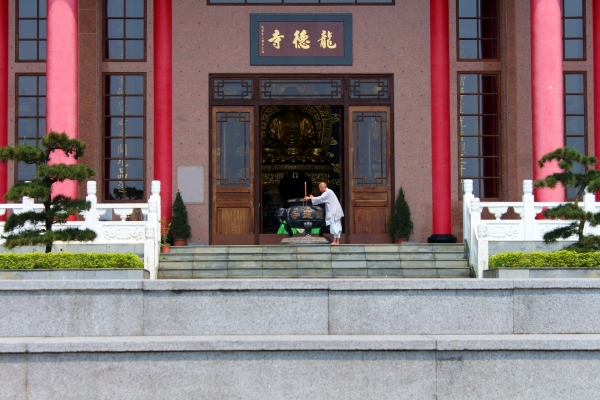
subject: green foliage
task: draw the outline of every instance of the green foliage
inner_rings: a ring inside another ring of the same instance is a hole
[[[578,189],[578,193],[575,200],[576,202],[581,201],[586,187],[590,192],[594,193],[600,189],[600,171],[592,169],[598,161],[596,157],[583,155],[576,150],[567,147],[563,147],[544,155],[538,162],[538,166],[542,167],[547,163],[556,161],[562,172],[554,173],[543,179],[535,181],[535,188],[555,188],[557,183],[561,183],[564,187],[573,187]],[[584,168],[584,173],[572,172],[577,163]]]
[[[191,236],[191,228],[189,222],[187,210],[185,205],[183,201],[179,190],[178,190],[174,201],[172,207],[171,232],[173,239],[189,239]]]
[[[51,154],[55,151],[76,159],[83,157],[86,144],[79,140],[69,138],[64,132],[60,134],[51,131],[41,139],[41,146],[33,146],[25,143],[17,146],[7,146],[0,148],[0,160],[6,162],[10,160],[35,165],[36,169],[36,179],[29,183],[19,182],[9,189],[5,196],[6,200],[18,202],[25,196],[36,199],[42,199],[44,210],[29,212],[17,215],[13,213],[7,220],[4,229],[7,249],[19,246],[44,245],[47,253],[51,251],[53,241],[90,241],[95,239],[96,235],[93,230],[82,230],[70,228],[57,231],[52,230],[52,225],[65,223],[70,216],[78,215],[81,211],[89,209],[90,204],[84,200],[72,199],[61,194],[51,198],[51,188],[54,183],[66,180],[84,181],[95,175],[95,171],[89,166],[77,164],[49,164]]]
[[[7,253],[0,254],[0,269],[64,269],[87,268],[144,268],[143,261],[136,255],[132,253],[74,253],[60,252],[58,253],[27,253],[23,254]]]
[[[564,268],[596,268],[600,267],[600,252],[582,252],[570,250],[561,250],[553,252],[534,252],[530,253],[518,252],[505,252],[494,255],[489,258],[489,269],[508,268],[541,268],[545,267]]]
[[[586,212],[578,206],[585,193],[586,187],[589,192],[594,193],[600,189],[600,171],[593,169],[598,160],[595,156],[584,156],[576,150],[567,147],[558,149],[545,155],[537,162],[541,168],[547,163],[556,162],[562,171],[554,173],[543,179],[536,180],[534,184],[536,188],[555,188],[559,182],[564,187],[572,187],[577,189],[577,193],[573,203],[560,205],[543,211],[543,216],[550,219],[575,221],[566,226],[557,228],[545,234],[543,239],[547,243],[555,242],[559,239],[566,239],[573,236],[578,236],[578,243],[568,246],[570,250],[582,252],[599,250],[600,237],[590,236],[584,236],[584,228],[587,222],[592,226],[597,226],[600,222],[600,213]],[[576,166],[584,172],[574,172],[573,170]]]
[[[408,238],[413,232],[414,227],[411,218],[411,214],[409,206],[405,198],[404,192],[402,187],[400,187],[398,195],[395,202],[394,212],[392,214],[390,224],[390,232],[393,238]]]
[[[96,233],[90,229],[82,230],[75,228],[68,228],[54,231],[48,231],[41,229],[28,229],[22,232],[13,234],[10,233],[3,236],[6,240],[5,246],[10,249],[15,247],[43,245],[47,248],[52,246],[52,243],[59,241],[92,241],[96,238]]]

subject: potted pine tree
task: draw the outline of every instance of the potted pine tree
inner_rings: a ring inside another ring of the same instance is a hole
[[[398,195],[396,198],[394,210],[391,217],[390,224],[390,232],[395,243],[401,243],[407,241],[409,237],[409,235],[413,233],[413,223],[411,219],[411,214],[409,206],[405,198],[404,192],[402,187],[400,187]]]
[[[191,229],[189,222],[187,210],[179,191],[178,190],[172,207],[171,232],[173,240],[175,246],[185,246],[187,243],[187,239],[191,238]]]

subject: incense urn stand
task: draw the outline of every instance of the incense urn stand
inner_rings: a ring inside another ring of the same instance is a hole
[[[326,226],[325,221],[325,210],[320,206],[315,206],[309,201],[305,201],[301,198],[297,198],[288,200],[289,206],[288,208],[280,208],[278,216],[280,224],[286,221],[285,228],[289,237],[293,236],[292,228],[300,229],[304,229],[306,236],[310,236],[311,229],[316,228],[322,228],[318,236],[323,236],[322,229]]]

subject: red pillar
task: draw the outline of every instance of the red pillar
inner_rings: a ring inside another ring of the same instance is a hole
[[[0,147],[8,145],[8,50],[8,1],[4,1],[0,3]],[[0,163],[0,203],[6,203],[4,196],[8,189],[8,170],[7,163]]]
[[[457,238],[452,235],[451,206],[451,174],[450,151],[450,83],[449,28],[449,17],[448,0],[430,0],[430,29],[431,97],[431,134],[432,182],[433,234],[428,238],[428,242],[439,243],[455,243]]]
[[[600,157],[600,0],[593,0],[593,13],[592,17],[593,29],[593,63],[594,105],[594,154],[596,157]],[[600,192],[596,192],[596,201],[600,201]],[[596,169],[600,171],[600,162],[596,164]]]
[[[531,0],[531,30],[532,106],[533,136],[533,179],[541,179],[552,173],[560,171],[556,163],[548,164],[542,168],[538,166],[537,162],[543,155],[556,149],[564,146],[564,91],[563,78],[562,23],[561,0]],[[536,189],[534,193],[537,201],[564,201],[565,195],[564,190],[559,189]]]
[[[161,181],[161,196],[162,200],[161,211],[161,216],[170,221],[172,212],[172,167],[172,32],[172,5],[171,0],[154,0],[154,125],[154,179]]]
[[[47,0],[47,59],[46,63],[47,87],[47,129],[60,133],[64,132],[71,138],[78,138],[78,30],[77,26],[78,6],[78,0]],[[52,190],[53,195],[61,194],[77,199],[77,181],[67,180],[63,182],[54,184]],[[51,163],[76,164],[76,160],[59,152],[51,154]]]

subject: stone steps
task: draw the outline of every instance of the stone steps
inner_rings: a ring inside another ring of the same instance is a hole
[[[530,398],[597,398],[600,387],[597,372],[599,365],[600,335],[474,335],[470,336],[326,335],[262,335],[258,336],[179,336],[126,337],[0,338],[0,370],[3,374],[2,398],[108,399],[113,398],[146,399],[238,399],[280,399],[299,398],[322,399],[401,399],[406,398],[447,399]]]
[[[300,398],[321,399],[422,398],[433,399],[544,398],[596,398],[600,390],[600,300],[600,280],[416,279],[222,279],[218,280],[36,281],[0,281],[0,374],[3,378],[0,398],[59,399],[181,399],[212,398],[275,399]]]
[[[470,277],[471,273],[463,244],[403,244],[401,245],[347,245],[333,246],[313,245],[291,246],[199,246],[171,247],[171,253],[160,255],[158,278],[165,279],[242,278],[407,278],[463,278]]]
[[[0,337],[93,336],[282,335],[432,335],[600,334],[600,279],[532,279],[526,280],[480,279],[221,279],[217,280],[128,280],[0,281]]]
[[[600,388],[597,372],[600,367],[600,280],[350,279],[219,280],[55,281],[0,281],[0,374],[4,377],[2,394],[27,392],[25,398],[87,399],[92,398],[291,398],[367,398],[490,398],[490,393],[503,398],[554,398],[556,393],[568,393],[570,398],[595,398]]]

